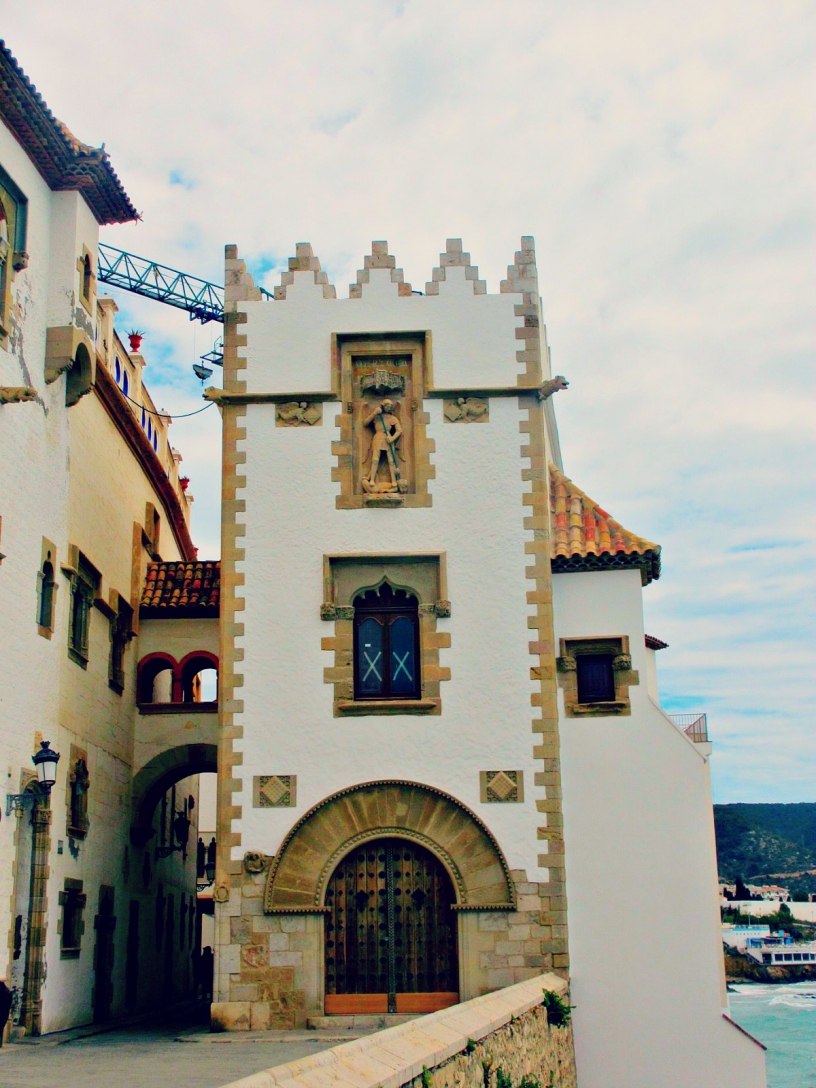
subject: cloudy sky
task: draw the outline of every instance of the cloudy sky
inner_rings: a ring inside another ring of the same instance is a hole
[[[747,0],[531,2],[520,0],[173,1],[0,0],[2,35],[55,113],[84,141],[106,147],[144,222],[102,230],[108,243],[220,282],[224,243],[236,243],[260,282],[270,288],[298,241],[309,240],[342,296],[374,239],[387,239],[409,282],[422,289],[448,237],[461,237],[494,292],[522,234],[534,234],[554,368],[571,382],[556,401],[566,470],[576,483],[631,529],[663,545],[664,575],[645,592],[647,629],[671,644],[658,658],[666,709],[707,711],[715,742],[714,789],[718,801],[816,801],[813,500],[814,436],[813,226],[816,14],[811,3]],[[162,407],[180,414],[202,403],[191,365],[219,332],[166,307],[118,294],[124,327],[143,327],[150,386]],[[196,497],[194,532],[204,556],[217,553],[218,420],[214,409],[173,426]]]

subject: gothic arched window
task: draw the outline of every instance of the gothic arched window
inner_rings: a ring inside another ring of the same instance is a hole
[[[420,697],[418,603],[417,598],[406,590],[394,589],[386,582],[377,590],[372,589],[359,594],[354,600],[354,626],[355,630],[354,663],[355,699],[414,699]]]

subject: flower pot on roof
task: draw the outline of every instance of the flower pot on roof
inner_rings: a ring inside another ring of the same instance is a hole
[[[141,346],[142,340],[144,336],[144,332],[140,330],[135,329],[128,332],[128,336],[130,347],[133,352],[138,352]]]
[[[179,478],[179,483],[181,487],[182,491],[186,492],[188,489],[190,481],[188,476],[183,476]]]

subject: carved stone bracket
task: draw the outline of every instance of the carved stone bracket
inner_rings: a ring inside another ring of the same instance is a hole
[[[28,386],[13,387],[9,386],[0,386],[0,404],[5,404],[27,402],[34,400],[36,397],[36,389]]]
[[[631,655],[624,653],[620,653],[613,658],[612,665],[613,670],[618,671],[623,671],[630,670],[632,666]]]
[[[451,614],[451,602],[448,600],[437,600],[435,606],[436,615],[440,618],[448,618]]]
[[[385,396],[389,394],[403,394],[405,390],[405,377],[383,368],[377,368],[373,373],[364,375],[361,379],[361,390],[365,393],[372,392],[379,396]]]
[[[303,400],[279,403],[276,408],[276,426],[281,427],[314,426],[322,423],[322,404]]]
[[[569,384],[563,376],[558,375],[555,377],[543,382],[539,388],[537,393],[539,401],[544,401],[550,397],[555,392],[567,389]]]
[[[462,396],[454,399],[444,399],[443,404],[443,416],[445,421],[451,423],[469,423],[474,422],[483,423],[489,421],[489,402],[486,398]]]
[[[243,864],[247,873],[252,874],[258,874],[264,872],[268,864],[268,859],[264,854],[254,851],[249,851],[244,854]]]
[[[566,655],[568,656],[559,656],[555,661],[559,672],[573,672],[577,670],[577,663],[575,657]]]

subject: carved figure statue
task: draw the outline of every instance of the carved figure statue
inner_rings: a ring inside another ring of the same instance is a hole
[[[362,481],[363,489],[369,493],[382,492],[407,491],[407,483],[402,480],[398,464],[398,449],[397,444],[403,433],[403,429],[399,417],[399,405],[387,398],[368,411],[364,410],[362,424],[373,431],[369,454],[370,466]],[[389,482],[378,483],[377,478],[383,456],[385,458],[389,474]]]

